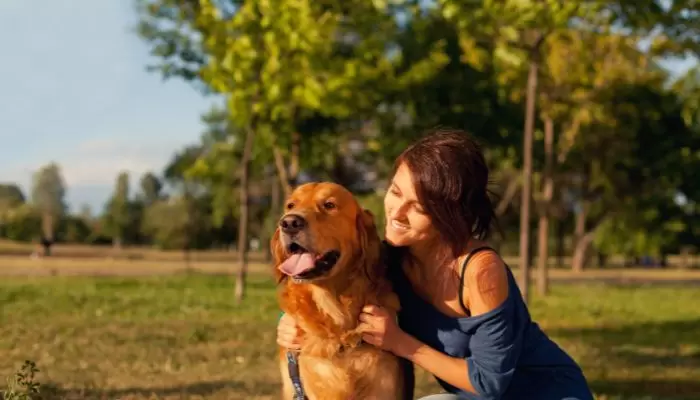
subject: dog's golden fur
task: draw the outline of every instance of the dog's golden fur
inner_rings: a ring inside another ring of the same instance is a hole
[[[282,310],[294,317],[305,333],[304,344],[298,356],[301,381],[309,400],[388,399],[400,399],[403,380],[398,358],[392,354],[361,341],[361,332],[357,330],[359,313],[365,304],[376,304],[394,312],[399,310],[399,302],[384,274],[384,268],[380,260],[380,242],[372,213],[361,208],[351,193],[340,185],[324,182],[301,185],[292,193],[285,206],[285,215],[295,214],[304,218],[306,223],[302,237],[304,247],[318,254],[334,250],[341,253],[334,267],[322,277],[299,283],[283,275],[278,268],[289,255],[287,247],[292,239],[278,227],[270,241],[275,264],[275,276],[280,281],[279,300]],[[287,349],[279,348],[279,362],[283,383],[283,399],[293,399],[293,391],[286,358]]]

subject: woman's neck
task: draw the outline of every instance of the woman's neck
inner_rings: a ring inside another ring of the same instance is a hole
[[[451,250],[448,248],[438,240],[429,240],[410,246],[409,251],[414,261],[418,263],[420,268],[424,270],[429,270],[440,269],[448,262],[451,257]]]

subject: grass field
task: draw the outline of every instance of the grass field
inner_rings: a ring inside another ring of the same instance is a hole
[[[251,282],[246,303],[238,307],[231,302],[232,282],[231,277],[194,274],[178,274],[149,277],[2,277],[0,283],[0,383],[12,376],[25,359],[33,360],[39,369],[38,379],[56,399],[277,399],[279,380],[275,354],[274,329],[278,312],[272,284],[266,279],[255,276]],[[551,298],[533,300],[532,313],[545,329],[581,363],[599,399],[700,399],[700,311],[697,286],[617,286],[588,283],[554,285]],[[418,395],[438,390],[430,376],[419,371]]]

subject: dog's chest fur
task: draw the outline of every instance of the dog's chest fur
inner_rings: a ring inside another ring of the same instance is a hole
[[[311,297],[321,313],[330,318],[334,324],[343,329],[350,329],[358,322],[350,320],[353,315],[348,315],[341,298],[334,297],[332,294],[325,290],[317,287],[311,287]]]

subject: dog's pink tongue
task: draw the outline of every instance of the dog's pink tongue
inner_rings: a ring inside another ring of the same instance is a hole
[[[314,267],[315,261],[314,257],[309,253],[304,253],[300,254],[294,254],[279,266],[279,270],[285,274],[289,276],[294,276],[309,270]]]

